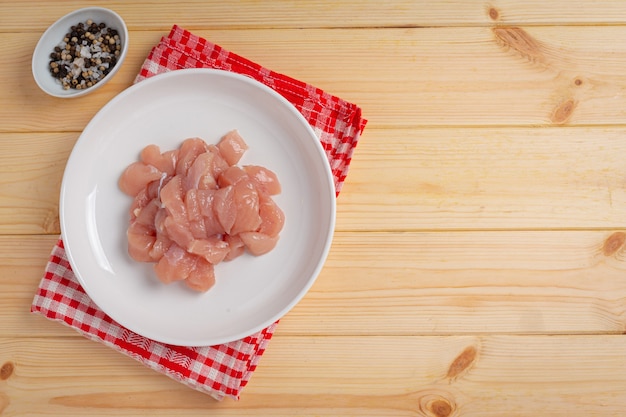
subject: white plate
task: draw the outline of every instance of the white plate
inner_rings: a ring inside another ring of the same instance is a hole
[[[279,94],[253,79],[225,71],[206,69],[176,70],[149,78],[123,91],[100,110],[83,131],[69,158],[63,178],[60,201],[61,229],[70,263],[81,285],[94,302],[118,323],[143,336],[165,343],[190,346],[206,346],[236,340],[259,331],[284,315],[304,296],[320,272],[330,247],[335,223],[335,191],[328,161],[315,133],[299,112]],[[185,138],[200,137],[210,143],[216,143],[223,134],[237,128],[250,148],[239,163],[264,165],[278,174],[283,192],[274,199],[284,211],[286,220],[279,242],[273,251],[260,257],[246,255],[216,267],[216,285],[206,293],[193,292],[180,283],[165,285],[158,282],[150,264],[134,262],[127,254],[126,230],[131,199],[118,189],[117,182],[125,167],[136,160],[143,146],[154,143],[164,150],[177,148]]]

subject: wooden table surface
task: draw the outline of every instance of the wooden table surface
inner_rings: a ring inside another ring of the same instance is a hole
[[[296,416],[624,416],[626,405],[626,3],[618,1],[465,0],[399,1],[133,1],[114,0],[89,2],[114,9],[127,21],[131,48],[122,68],[109,84],[88,97],[65,101],[47,96],[34,84],[30,68],[31,53],[44,29],[61,16],[85,4],[77,1],[0,1],[0,416]],[[312,290],[284,317],[240,400],[215,401],[65,327],[28,312],[51,249],[59,234],[59,188],[66,160],[82,129],[99,109],[132,82],[148,52],[175,23],[234,52],[358,104],[369,121],[353,157],[350,173],[338,200],[336,233],[328,260]]]

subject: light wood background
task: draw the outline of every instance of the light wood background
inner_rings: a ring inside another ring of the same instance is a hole
[[[128,22],[131,46],[126,62],[111,82],[88,98],[66,101],[45,96],[35,85],[30,70],[31,54],[43,30],[60,16],[85,5],[77,1],[0,1],[0,416],[241,416],[624,416],[626,405],[626,1],[355,1],[93,1],[89,4],[113,8]],[[337,228],[331,254],[318,280],[306,297],[284,318],[240,401],[216,402],[58,324],[29,314],[30,303],[59,230],[58,211],[59,186],[67,158],[84,125],[107,101],[131,84],[149,50],[175,23],[230,50],[360,105],[369,123],[359,143],[338,204]]]

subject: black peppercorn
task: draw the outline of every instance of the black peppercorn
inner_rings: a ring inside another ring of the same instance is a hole
[[[83,89],[91,87],[103,79],[113,68],[117,63],[117,58],[121,52],[121,41],[117,30],[110,28],[104,23],[95,23],[91,19],[84,22],[80,22],[70,27],[60,43],[54,49],[50,56],[49,69],[52,76],[58,79],[63,88]]]

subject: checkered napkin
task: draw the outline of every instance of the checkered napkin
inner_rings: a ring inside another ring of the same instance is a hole
[[[236,341],[216,346],[190,347],[163,344],[134,333],[114,321],[98,308],[79,285],[67,259],[61,237],[53,249],[37,292],[32,303],[31,311],[67,325],[89,339],[100,342],[142,363],[147,366],[195,389],[209,394],[219,400],[227,396],[238,399],[241,391],[248,381],[275,330],[275,323],[257,333]],[[185,68],[215,68],[245,74],[271,87],[290,101],[307,119],[318,136],[326,152],[335,180],[336,193],[339,194],[346,175],[354,147],[366,124],[358,107],[312,86],[272,71],[207,41],[175,25],[169,35],[153,48],[141,68],[135,82],[163,72]]]

